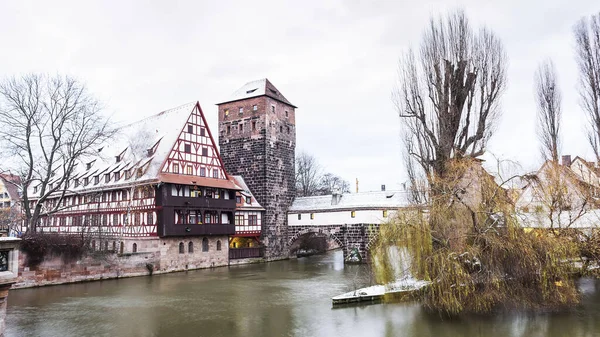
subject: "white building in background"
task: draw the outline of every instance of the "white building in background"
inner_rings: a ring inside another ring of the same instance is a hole
[[[409,196],[409,191],[378,191],[376,192],[366,192],[305,197],[300,197],[296,198],[289,209],[287,217],[289,226],[303,226],[369,224],[380,224],[384,223],[398,211],[398,209],[410,207]]]

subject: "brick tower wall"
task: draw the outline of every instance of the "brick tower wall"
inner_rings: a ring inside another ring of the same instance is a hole
[[[266,210],[263,222],[262,241],[266,248],[265,253],[267,259],[279,259],[288,257],[288,247],[287,243],[288,229],[286,213],[295,195],[295,108],[266,96],[262,96],[219,105],[219,143],[221,155],[228,173],[242,176],[258,201]],[[241,106],[244,110],[243,114],[238,113]],[[257,111],[253,110],[253,105],[257,105]],[[229,114],[225,116],[225,110],[229,110]],[[276,112],[271,112],[274,105]]]

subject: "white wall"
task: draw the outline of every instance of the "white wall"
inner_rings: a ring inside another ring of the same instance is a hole
[[[323,225],[353,224],[380,224],[385,222],[398,211],[389,209],[387,217],[383,218],[383,210],[356,210],[354,219],[351,216],[351,210],[346,210],[344,211],[316,212],[312,213],[315,219],[311,219],[311,213],[301,213],[301,220],[298,219],[298,213],[288,213],[288,226],[312,225],[315,226]]]

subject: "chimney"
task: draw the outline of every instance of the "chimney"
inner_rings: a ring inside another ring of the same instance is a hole
[[[332,192],[332,198],[331,205],[333,206],[338,205],[342,197],[342,196],[339,189],[335,188],[334,188]]]
[[[571,165],[571,156],[569,155],[563,155],[562,158],[562,165],[565,166],[570,167]]]
[[[385,191],[386,189],[386,188],[385,184],[382,184],[381,187],[381,191]]]

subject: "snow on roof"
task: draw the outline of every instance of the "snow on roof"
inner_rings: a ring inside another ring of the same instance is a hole
[[[247,210],[264,210],[264,209],[258,202],[247,185],[245,181],[242,176],[238,175],[233,175],[230,177],[234,180],[235,184],[241,188],[240,192],[242,195],[251,197],[251,206],[247,206],[239,207],[236,209]]]
[[[20,197],[19,191],[19,187],[21,183],[20,177],[16,175],[10,174],[0,174],[0,179],[4,185],[5,188],[11,200],[18,200]]]
[[[291,104],[267,78],[262,79],[253,81],[247,83],[243,86],[237,90],[226,100],[219,104],[227,103],[265,95],[274,99],[280,101],[289,105],[295,108],[297,107]]]
[[[306,197],[299,197],[294,200],[289,210],[290,213],[302,212],[338,210],[373,209],[394,209],[411,206],[409,199],[409,191],[378,191],[376,192],[368,192],[341,194],[339,201],[335,205],[333,195],[316,196]]]
[[[73,179],[78,178],[79,185],[70,184],[69,190],[76,192],[83,190],[99,190],[107,188],[114,188],[147,181],[158,181],[161,168],[193,110],[199,102],[193,102],[168,110],[164,111],[131,124],[121,127],[116,134],[106,143],[99,146],[95,155],[83,157],[72,175]],[[41,191],[33,192],[37,184],[30,184],[30,195],[34,197],[39,195]],[[120,172],[120,178],[115,182],[115,172]],[[89,178],[88,184],[84,186],[83,178]],[[106,174],[110,174],[108,182],[104,179]],[[95,183],[96,176],[100,180]],[[141,170],[140,175],[136,170]],[[149,149],[155,149],[153,153]],[[56,182],[61,177],[57,177]]]

